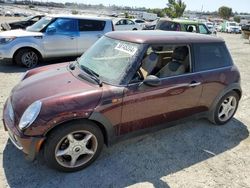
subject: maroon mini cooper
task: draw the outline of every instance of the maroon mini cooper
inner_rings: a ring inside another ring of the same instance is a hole
[[[88,166],[98,157],[104,144],[109,145],[123,138],[159,128],[164,128],[191,117],[205,117],[215,124],[220,125],[227,123],[235,114],[241,96],[240,75],[223,40],[215,37],[183,32],[149,31],[113,32],[107,34],[99,40],[84,54],[76,62],[51,65],[34,69],[26,72],[19,84],[15,86],[5,105],[3,113],[3,120],[5,128],[8,132],[11,140],[15,146],[26,154],[28,159],[33,160],[39,152],[43,151],[45,161],[51,167],[63,171],[74,171],[82,169]]]

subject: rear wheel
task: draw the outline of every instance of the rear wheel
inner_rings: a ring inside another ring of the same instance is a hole
[[[101,131],[94,123],[85,121],[87,122],[83,124],[76,123],[72,124],[66,124],[59,129],[57,129],[49,135],[48,139],[46,142],[44,150],[44,156],[45,160],[49,166],[60,171],[71,172],[80,170],[90,165],[99,155],[102,149],[104,141],[103,136]]]
[[[239,96],[236,92],[232,91],[230,92],[221,98],[221,99],[217,104],[215,108],[211,113],[212,113],[212,122],[218,125],[222,125],[226,123],[231,120],[235,113],[237,109],[239,101]]]
[[[28,68],[32,68],[38,65],[39,61],[40,57],[39,59],[39,54],[35,51],[31,49],[27,48],[23,49],[21,49],[19,50],[14,58],[15,58],[15,62],[20,65],[22,65]]]

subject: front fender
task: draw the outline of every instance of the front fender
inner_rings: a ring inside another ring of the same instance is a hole
[[[27,38],[25,36],[25,40],[24,38],[18,38],[14,40],[14,41],[10,43],[12,45],[9,48],[11,57],[15,56],[14,55],[19,49],[24,48],[32,48],[36,50],[40,53],[43,58],[44,56],[44,48],[43,50],[41,43],[42,45],[42,38],[39,37],[41,36],[37,36],[37,38],[34,37],[30,38],[31,37]]]

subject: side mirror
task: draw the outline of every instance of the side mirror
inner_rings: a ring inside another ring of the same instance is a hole
[[[55,32],[56,34],[56,28],[54,27],[49,27],[46,29],[46,33],[50,35],[54,34]]]
[[[161,81],[158,77],[153,75],[148,75],[150,76],[147,76],[143,82],[143,84],[150,86],[157,86],[161,85]]]

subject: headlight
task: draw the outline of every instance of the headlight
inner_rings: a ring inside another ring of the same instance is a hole
[[[6,44],[14,40],[16,37],[7,37],[3,38],[0,38],[0,44]]]
[[[36,101],[30,105],[25,111],[23,114],[19,123],[19,126],[20,130],[24,130],[24,129],[29,127],[35,120],[39,114],[42,106],[42,102],[40,101]]]

